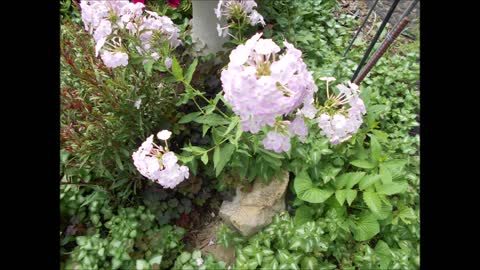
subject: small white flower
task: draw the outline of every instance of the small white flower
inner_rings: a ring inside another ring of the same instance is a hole
[[[169,70],[172,65],[172,59],[169,57],[168,56],[165,60],[165,65]]]
[[[215,244],[213,240],[214,239],[211,239],[208,244],[208,246],[211,246]]]
[[[170,137],[172,133],[173,132],[171,132],[167,130],[163,130],[157,133],[157,138],[161,140],[168,140]]]
[[[197,258],[196,261],[197,266],[199,266],[203,264],[203,259],[201,258]]]
[[[135,108],[139,109],[141,104],[141,99],[139,99],[135,101],[135,105],[134,103]]]

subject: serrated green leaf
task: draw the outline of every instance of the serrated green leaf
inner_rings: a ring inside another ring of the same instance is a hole
[[[366,192],[363,192],[363,199],[366,204],[372,212],[377,213],[379,213],[381,209],[382,205],[381,199],[378,196],[375,192],[368,191],[364,191]]]
[[[374,251],[375,249],[375,253],[380,259],[380,268],[383,269],[389,269],[389,265],[392,257],[392,253],[389,247],[384,241],[380,240],[379,240],[376,245]]]
[[[348,189],[350,189],[356,184],[364,177],[365,173],[366,172],[355,172],[351,173],[346,173],[336,177],[335,181],[335,185],[337,189],[342,189],[344,186]]]
[[[407,160],[401,159],[392,159],[394,160],[389,160],[384,162],[383,165],[390,170],[393,179],[394,179],[401,174],[402,171],[407,162]]]
[[[406,191],[408,184],[405,182],[392,182],[390,183],[381,185],[376,189],[378,193],[378,194],[391,195],[402,193],[405,191]]]
[[[190,66],[189,66],[185,75],[185,79],[184,81],[188,84],[190,83],[194,72],[196,68],[198,63],[198,59],[196,57]]]
[[[379,173],[381,177],[382,183],[387,184],[391,183],[392,181],[392,176],[389,169],[384,165],[382,164],[380,164],[379,169]]]
[[[378,141],[376,137],[374,135],[370,135],[370,144],[371,156],[371,160],[375,162],[378,162],[381,156],[381,152],[382,152],[381,146]]]
[[[312,203],[321,203],[327,200],[334,192],[333,190],[315,188],[311,188],[303,192],[299,197],[303,200]]]
[[[178,61],[175,56],[172,59],[172,72],[174,76],[177,81],[182,81],[183,79],[183,71]]]
[[[201,115],[201,112],[194,112],[183,116],[178,122],[179,124],[183,124],[188,123],[194,120],[200,115]]]
[[[375,164],[372,163],[366,160],[353,160],[355,161],[351,161],[350,163],[355,166],[360,168],[369,169],[375,168]]]
[[[363,214],[357,222],[355,222],[355,226],[353,226],[353,230],[354,238],[357,241],[364,241],[368,240],[372,238],[377,234],[378,234],[380,230],[379,225],[375,217],[371,214],[365,213],[367,214]]]
[[[228,161],[230,161],[232,155],[235,149],[235,146],[231,144],[227,143],[224,146],[220,147],[219,154],[215,168],[215,174],[218,178],[218,176],[221,172]],[[215,163],[215,159],[214,157],[214,161]]]
[[[342,207],[344,203],[345,202],[347,190],[343,189],[344,190],[338,190],[335,192],[335,196],[338,202]]]
[[[375,135],[378,139],[379,140],[385,143],[389,142],[388,141],[388,134],[382,131],[378,130],[372,130],[373,134],[375,134]]]
[[[334,191],[329,189],[323,189],[323,190],[313,186],[313,184],[307,172],[303,171],[295,178],[294,183],[294,188],[296,192],[298,197],[303,200],[312,203],[321,203],[328,199],[332,194],[333,196]]]
[[[359,185],[360,190],[364,190],[366,189],[381,179],[380,175],[376,174],[371,175],[367,175],[360,180]]]
[[[394,225],[398,223],[398,219],[400,218],[405,224],[409,224],[411,223],[409,219],[415,220],[417,218],[413,209],[409,207],[403,207],[397,211],[395,216],[392,222]]]
[[[348,203],[348,204],[350,207],[352,203],[355,198],[356,198],[357,194],[357,190],[347,190],[346,195],[346,199]]]

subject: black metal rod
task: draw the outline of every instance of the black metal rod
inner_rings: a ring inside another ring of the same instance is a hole
[[[370,9],[365,18],[362,24],[358,30],[357,31],[353,38],[349,44],[346,50],[343,55],[343,57],[345,57],[356,39],[359,34],[365,25],[368,20],[368,19],[375,7],[379,1],[380,0],[376,0]]]
[[[358,66],[351,79],[352,83],[354,81],[370,54],[373,49],[374,46],[378,40],[380,35],[393,13],[396,7],[400,0],[395,0],[386,15],[376,34],[370,44],[367,50]]]
[[[401,16],[400,20],[394,25],[392,29],[387,35],[385,39],[373,55],[371,59],[367,63],[356,78],[355,78],[353,82],[358,85],[360,84],[362,80],[363,80],[373,67],[383,55],[396,38],[398,37],[408,24],[411,21],[408,17],[411,12],[419,0],[414,0],[404,12]]]

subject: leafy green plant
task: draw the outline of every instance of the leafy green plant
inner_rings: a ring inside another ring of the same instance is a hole
[[[122,268],[132,269],[136,267],[152,269],[166,269],[172,265],[177,255],[181,250],[183,246],[179,241],[185,232],[182,228],[170,226],[170,225],[159,227],[154,223],[155,217],[147,211],[141,206],[135,209],[133,208],[120,208],[115,216],[103,224],[106,230],[106,237],[103,228],[98,226],[96,232],[92,235],[77,236],[76,239],[77,244],[65,266],[65,269],[106,269],[104,268],[117,269]]]
[[[214,257],[210,254],[209,254],[203,258],[201,253],[198,249],[192,252],[192,253],[184,251],[178,256],[172,269],[175,270],[191,270],[196,269],[200,270],[217,269],[221,270],[222,269],[227,269],[225,262],[221,261],[216,261]]]

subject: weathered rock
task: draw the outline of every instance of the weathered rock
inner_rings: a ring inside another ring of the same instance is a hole
[[[256,179],[251,192],[242,192],[238,187],[236,195],[232,201],[224,201],[219,212],[219,216],[228,224],[235,228],[244,236],[251,236],[272,222],[273,216],[285,210],[285,193],[288,185],[289,175],[287,171],[278,179],[272,179],[267,186],[261,180]]]
[[[205,254],[210,254],[217,260],[222,261],[229,265],[233,264],[235,260],[235,248],[233,247],[226,248],[222,246],[217,243],[217,238],[216,234],[221,223],[220,219],[217,219],[212,222],[208,224],[197,234],[195,248],[201,250]]]

